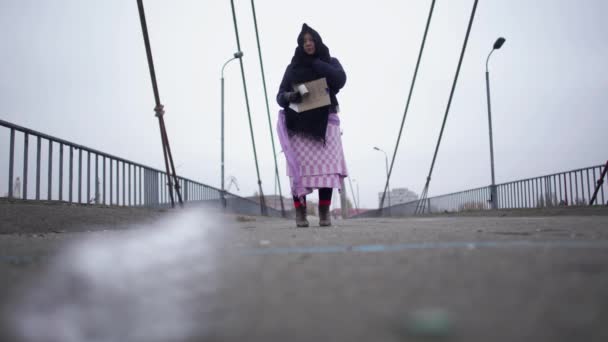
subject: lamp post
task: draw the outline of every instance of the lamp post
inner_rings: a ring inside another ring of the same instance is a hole
[[[489,76],[489,72],[488,65],[490,57],[494,51],[500,49],[507,39],[500,37],[495,42],[492,49],[488,55],[486,62],[486,82],[488,115],[489,131],[490,148],[491,170],[491,206],[493,210],[498,208],[497,198],[497,194],[495,182],[494,158],[493,145],[493,136],[492,129],[491,110],[490,91]]]
[[[225,209],[226,205],[225,195],[224,172],[224,70],[227,64],[236,59],[239,59],[243,57],[243,52],[239,51],[234,53],[233,57],[224,63],[221,70],[221,197],[222,205]]]
[[[386,172],[387,182],[388,188],[387,186],[388,196],[388,205],[390,211],[391,202],[390,195],[390,184],[388,184],[389,180],[388,158],[388,157],[385,151],[377,147],[374,147],[373,149],[381,152],[384,153],[385,157]]]
[[[357,205],[357,214],[359,213],[358,211],[361,207],[360,204],[359,187],[359,183],[356,178],[351,180],[356,183],[356,187],[357,193],[356,195],[357,199],[356,203]]]

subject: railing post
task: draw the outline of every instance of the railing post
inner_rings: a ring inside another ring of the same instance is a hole
[[[64,147],[63,143],[59,143],[59,201],[63,201],[63,159]]]
[[[150,201],[149,194],[149,173],[148,169],[144,169],[144,206],[148,206]]]
[[[9,158],[9,180],[8,184],[9,186],[8,197],[12,199],[14,195],[13,190],[13,185],[14,153],[14,149],[15,129],[11,127],[10,136]]]
[[[102,161],[103,169],[102,176],[103,180],[102,184],[103,188],[102,193],[102,201],[103,205],[106,205],[106,158],[107,157],[103,156],[103,163]]]
[[[69,196],[69,202],[72,203],[73,201],[73,148],[70,144],[69,149],[69,179],[68,184]]]
[[[109,168],[109,205],[112,206],[113,204],[113,159],[110,159]]]
[[[116,205],[119,206],[120,204],[120,191],[119,186],[120,182],[119,171],[119,162],[117,159],[116,164]]]
[[[123,187],[122,188],[123,191],[122,192],[123,206],[126,206],[126,175],[125,170],[126,168],[125,163],[123,160],[122,167],[122,183]]]
[[[86,204],[90,204],[91,200],[90,189],[90,183],[91,171],[90,173],[91,164],[90,151],[87,151],[87,191]]]
[[[51,201],[52,199],[52,159],[53,145],[53,141],[49,139],[48,156],[48,185],[47,200]]]
[[[131,164],[129,164],[128,167],[128,205],[130,206],[132,205],[131,190],[132,183],[131,176]]]
[[[142,198],[143,190],[143,186],[142,188],[143,181],[142,176],[143,178],[143,172],[142,167],[139,167],[139,205],[142,206],[143,206],[143,196]]]
[[[100,195],[99,191],[100,186],[99,179],[99,155],[97,154],[95,154],[95,204],[99,204],[100,200]]]
[[[82,203],[82,149],[79,149],[78,152],[79,156],[78,157],[79,162],[78,169],[78,203]]]
[[[28,133],[24,133],[24,152],[23,167],[24,165],[23,172],[23,199],[27,199],[27,194],[28,172],[28,165],[29,143],[29,135]]]

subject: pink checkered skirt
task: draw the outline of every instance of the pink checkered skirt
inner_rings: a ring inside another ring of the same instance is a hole
[[[337,114],[330,114],[325,143],[297,135],[287,137],[291,152],[296,162],[287,165],[287,174],[290,178],[291,182],[292,191],[295,196],[300,196],[311,193],[313,189],[324,188],[335,188],[341,190],[341,179],[347,176],[347,170],[342,145],[339,119]],[[295,179],[299,176],[299,182]],[[300,191],[296,191],[299,187]]]

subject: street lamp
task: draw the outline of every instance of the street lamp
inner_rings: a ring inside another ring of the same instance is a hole
[[[377,147],[374,147],[373,149],[381,152],[384,153],[385,157],[386,172],[388,192],[388,206],[390,209],[391,204],[390,195],[390,189],[389,178],[388,159],[386,152],[381,149]]]
[[[486,79],[487,99],[488,113],[489,133],[490,147],[491,169],[491,205],[493,210],[498,208],[497,198],[497,194],[495,182],[494,158],[493,147],[493,135],[492,131],[491,108],[490,95],[489,72],[488,65],[490,57],[494,51],[500,49],[507,39],[500,37],[495,42],[492,49],[489,54],[486,61]]]
[[[358,211],[361,207],[360,204],[359,187],[359,183],[356,178],[351,180],[356,183],[357,194],[356,195],[357,199],[356,203],[357,209]]]
[[[239,51],[234,53],[233,57],[224,63],[221,70],[221,198],[222,204],[224,208],[226,207],[224,177],[224,70],[227,64],[236,59],[239,59],[243,57],[243,52]]]

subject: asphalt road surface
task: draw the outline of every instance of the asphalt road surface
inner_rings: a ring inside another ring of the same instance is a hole
[[[1,203],[0,258],[2,341],[412,341],[608,341],[608,212],[605,208],[576,210],[499,212],[461,216],[443,216],[391,219],[336,220],[332,228],[317,228],[317,218],[310,218],[312,228],[298,229],[292,221],[207,212],[196,208],[184,211],[90,207],[45,204]]]

